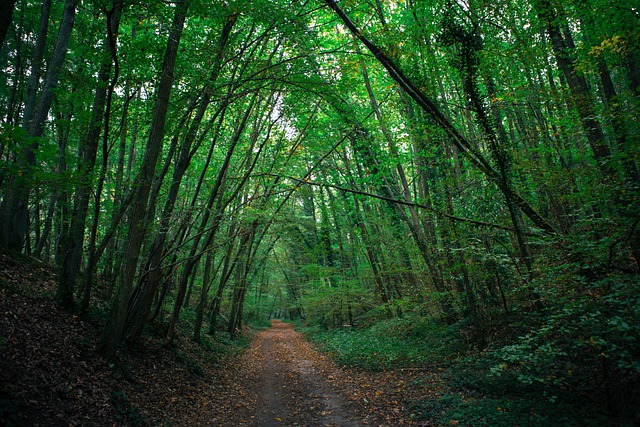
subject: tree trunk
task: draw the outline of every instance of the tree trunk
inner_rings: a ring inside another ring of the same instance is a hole
[[[2,49],[3,43],[5,39],[7,33],[12,21],[12,16],[16,1],[17,0],[4,0],[0,6],[0,49]]]
[[[140,250],[145,233],[144,221],[148,207],[147,203],[157,161],[161,148],[165,132],[165,125],[169,103],[170,94],[174,79],[174,68],[180,41],[188,8],[188,0],[182,0],[176,7],[162,66],[162,73],[158,86],[153,116],[153,120],[141,169],[135,181],[136,195],[131,208],[129,234],[126,247],[127,256],[123,268],[123,281],[115,300],[107,323],[98,343],[98,350],[107,357],[113,357],[116,353],[121,342],[128,310],[129,298],[136,271]]]
[[[20,148],[20,156],[18,160],[18,168],[19,172],[11,177],[4,201],[3,240],[4,246],[11,251],[20,251],[28,237],[28,225],[29,195],[32,188],[28,178],[32,175],[31,169],[36,165],[36,155],[39,145],[38,139],[42,136],[55,93],[55,89],[58,83],[75,19],[76,7],[77,0],[65,0],[64,9],[52,57],[46,75],[40,99],[31,121],[26,123],[28,135],[33,138]]]
[[[400,86],[432,119],[447,135],[449,139],[467,159],[484,174],[491,182],[499,182],[499,175],[479,151],[464,137],[458,131],[436,106],[433,101],[406,76],[395,63],[380,48],[365,37],[334,0],[325,0],[328,6],[335,11],[350,31],[366,46]],[[511,195],[515,203],[535,225],[549,233],[556,234],[554,227],[550,224],[522,197],[514,191]]]
[[[131,318],[129,335],[133,338],[138,336],[147,320],[151,306],[153,296],[156,292],[162,276],[161,262],[164,255],[168,229],[183,178],[195,152],[192,148],[202,121],[210,104],[214,88],[223,64],[223,59],[229,36],[236,21],[238,15],[231,15],[226,21],[221,32],[216,53],[216,57],[207,83],[199,100],[192,105],[198,107],[196,113],[182,142],[178,156],[178,160],[174,167],[171,185],[160,220],[159,231],[151,245],[147,263],[148,269],[140,280],[135,290],[137,299],[131,301],[129,310]],[[220,115],[222,121],[227,102],[225,99],[220,105],[212,120]],[[184,114],[184,120],[190,118],[192,112],[190,107],[188,114]],[[200,177],[199,188],[205,177],[203,173]],[[211,158],[213,147],[211,147],[209,159]],[[169,158],[168,164],[172,163]]]
[[[77,176],[80,181],[76,191],[70,229],[66,236],[62,236],[63,257],[59,282],[58,295],[58,302],[64,308],[69,309],[73,307],[73,293],[77,274],[80,267],[88,207],[94,184],[91,179],[95,164],[105,109],[112,65],[115,47],[114,43],[118,32],[122,7],[122,0],[114,2],[112,11],[107,14],[107,33],[105,39],[106,48],[96,85],[96,90],[93,103],[91,120],[86,137],[81,140],[80,153],[77,168]],[[83,298],[81,310],[85,310],[88,303],[88,296]],[[85,292],[90,289],[90,286],[85,286]]]
[[[233,257],[232,256],[234,245],[234,240],[231,240],[232,236],[236,233],[235,227],[230,226],[228,235],[231,241],[224,256],[224,262],[217,291],[212,301],[211,314],[210,312],[208,334],[211,336],[215,336],[217,327],[217,320],[220,313],[223,293],[230,278],[237,265],[240,253],[239,249]]]
[[[441,305],[445,319],[449,324],[454,321],[455,315],[441,272],[437,266],[433,256],[433,252],[421,226],[419,217],[415,206],[409,206],[408,216],[403,206],[392,204],[401,220],[406,223],[425,263],[429,270],[434,289],[441,294]],[[370,103],[379,123],[380,128],[388,144],[390,154],[396,165],[396,170],[400,183],[391,183],[385,178],[386,185],[384,187],[389,197],[403,199],[408,202],[412,202],[409,183],[399,158],[399,154],[394,140],[385,123],[370,83],[366,67],[362,66],[364,82],[369,95]]]
[[[196,308],[196,314],[193,337],[194,341],[199,343],[201,339],[202,322],[204,317],[204,312],[207,305],[208,295],[211,285],[217,274],[218,267],[212,275],[212,271],[215,255],[213,251],[212,251],[207,254],[205,263],[205,267],[202,280],[202,285],[197,307]]]
[[[570,57],[569,44],[573,44],[572,40],[566,41],[562,34],[561,29],[558,23],[561,18],[549,0],[534,0],[534,5],[541,20],[545,25],[550,38],[556,61],[566,80],[569,87],[574,105],[580,117],[582,126],[592,151],[594,157],[606,180],[611,184],[617,183],[616,173],[609,161],[611,153],[607,144],[600,124],[596,119],[594,103],[585,78],[576,72],[574,64]]]
[[[243,230],[239,250],[238,264],[235,269],[235,279],[231,307],[227,331],[232,339],[235,338],[236,332],[241,327],[242,307],[247,288],[247,278],[251,255],[251,248],[254,242],[255,234],[254,230]]]
[[[34,113],[37,97],[38,88],[41,74],[41,69],[46,45],[46,41],[51,5],[51,0],[43,0],[41,10],[39,29],[32,58],[29,79],[27,85],[27,90],[23,115],[23,126],[28,129]]]

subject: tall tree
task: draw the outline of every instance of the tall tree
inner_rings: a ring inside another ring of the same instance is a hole
[[[2,48],[5,38],[7,34],[12,21],[12,17],[13,11],[17,0],[8,0],[4,1],[0,7],[0,49]]]
[[[152,123],[141,168],[134,182],[135,195],[131,209],[129,233],[126,246],[127,256],[124,263],[122,283],[119,289],[107,324],[100,338],[98,348],[101,353],[109,357],[114,356],[120,345],[127,315],[129,298],[135,276],[140,250],[145,232],[145,216],[148,208],[147,204],[157,162],[162,146],[171,91],[174,80],[174,70],[180,42],[189,5],[188,0],[184,0],[177,3],[169,34],[157,90]]]
[[[39,144],[39,139],[43,134],[45,126],[55,94],[55,90],[62,72],[68,46],[75,20],[77,0],[65,0],[63,12],[52,56],[48,66],[40,97],[32,117],[25,125],[29,138],[21,141],[17,162],[18,172],[11,175],[6,196],[3,200],[0,216],[3,220],[3,244],[9,250],[16,251],[21,250],[28,236],[28,225],[29,197],[31,190],[31,184],[30,180],[33,176],[33,168],[36,163],[36,154]],[[43,15],[45,12],[45,4],[43,4]]]
[[[202,122],[209,107],[218,77],[223,65],[223,60],[230,34],[237,19],[237,15],[232,15],[225,19],[211,69],[211,73],[199,98],[196,102],[197,107],[195,115],[182,141],[177,154],[177,161],[174,168],[170,187],[161,216],[159,230],[150,246],[148,260],[145,267],[147,271],[141,273],[136,287],[132,292],[128,316],[131,320],[131,329],[128,333],[132,336],[137,336],[142,330],[150,311],[152,300],[162,277],[161,263],[165,253],[165,248],[169,225],[179,193],[183,178],[195,152],[193,145]],[[224,100],[213,117],[220,115],[223,119],[228,100]],[[192,114],[190,108],[185,118]]]
[[[58,301],[65,308],[73,308],[73,295],[76,278],[80,266],[88,207],[93,184],[92,179],[92,174],[95,165],[107,99],[113,93],[118,73],[111,79],[111,70],[115,60],[116,71],[117,63],[116,44],[123,4],[121,0],[116,0],[110,10],[106,12],[106,31],[104,43],[105,50],[96,85],[97,89],[94,96],[91,121],[87,134],[80,147],[80,156],[77,168],[77,178],[80,184],[76,189],[74,207],[68,234],[61,237],[62,241],[62,262],[59,282]],[[87,308],[88,298],[84,298],[83,310]]]

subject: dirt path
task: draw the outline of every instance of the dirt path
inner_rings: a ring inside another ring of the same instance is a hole
[[[239,357],[224,361],[216,367],[207,367],[205,372],[206,384],[195,383],[193,389],[177,390],[163,408],[177,415],[171,418],[172,425],[200,427],[374,427],[430,426],[428,422],[417,420],[404,404],[410,396],[423,396],[436,390],[434,380],[412,371],[394,371],[372,372],[340,368],[314,348],[289,324],[274,319],[271,328],[256,334],[249,349]]]
[[[441,388],[430,374],[403,370],[376,372],[339,368],[317,351],[287,324],[274,320],[272,328],[257,334],[250,349],[241,355],[212,353],[186,336],[178,336],[176,346],[168,349],[159,338],[145,337],[138,345],[121,353],[117,364],[110,363],[95,354],[93,348],[100,332],[99,323],[86,321],[59,308],[52,298],[57,285],[54,272],[50,268],[18,262],[0,253],[0,425],[27,426],[54,426],[167,425],[186,427],[350,426],[371,427],[427,426],[426,422],[416,422],[417,416],[405,404],[410,400],[421,400],[426,393],[434,394]]]
[[[340,393],[335,383],[334,367],[293,329],[289,324],[274,320],[271,329],[258,333],[250,348],[240,361],[241,369],[248,374],[244,377],[248,381],[246,393],[252,404],[244,409],[249,411],[246,425],[263,427],[282,426],[345,426],[353,427],[360,426],[352,407],[352,403]]]

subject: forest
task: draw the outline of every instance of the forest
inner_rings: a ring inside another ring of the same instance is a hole
[[[25,265],[45,265],[56,273],[47,296],[63,312],[96,326],[88,357],[114,361],[152,336],[165,347],[187,342],[208,349],[231,345],[276,318],[291,322],[317,347],[341,365],[372,372],[426,370],[437,371],[453,389],[466,392],[413,401],[413,413],[438,425],[640,425],[640,7],[630,0],[170,0],[6,0],[0,7],[0,251]],[[7,330],[0,329],[0,355],[12,346]],[[2,294],[21,291],[4,277]]]

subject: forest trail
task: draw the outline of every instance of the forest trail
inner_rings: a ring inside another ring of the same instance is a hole
[[[55,303],[55,274],[48,266],[25,265],[0,254],[0,425],[19,426],[86,426],[129,425],[148,426],[171,425],[187,427],[352,426],[396,427],[405,425],[426,426],[427,422],[417,422],[404,405],[413,395],[423,397],[426,391],[439,390],[429,378],[423,382],[417,372],[390,371],[374,372],[339,367],[318,351],[288,324],[276,320],[270,329],[253,334],[251,347],[240,354],[235,350],[226,355],[207,350],[184,335],[178,335],[174,348],[165,346],[160,338],[145,337],[135,349],[121,352],[116,364],[97,356],[93,348],[99,333],[99,322],[87,320],[63,310]]]
[[[247,419],[249,425],[261,427],[290,426],[330,426],[341,427],[361,426],[354,411],[353,402],[348,399],[338,389],[336,368],[317,351],[289,324],[273,319],[271,328],[257,333],[250,348],[240,359],[240,367],[247,382],[245,391],[250,401],[255,402],[255,408]]]

